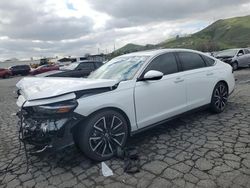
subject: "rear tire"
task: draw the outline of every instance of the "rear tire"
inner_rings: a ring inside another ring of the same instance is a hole
[[[107,110],[101,111],[96,113],[92,115],[85,121],[84,125],[80,125],[77,137],[77,144],[82,152],[89,158],[96,161],[104,161],[109,159],[113,157],[116,153],[118,147],[124,147],[126,143],[128,135],[128,124],[126,120],[123,115],[118,112],[114,110]]]
[[[215,113],[219,113],[223,112],[227,104],[228,98],[228,88],[226,84],[222,82],[218,82],[215,87],[213,92],[211,101],[210,106],[211,111]]]

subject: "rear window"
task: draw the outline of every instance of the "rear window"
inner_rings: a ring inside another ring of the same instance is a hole
[[[199,68],[206,67],[206,65],[204,61],[200,55],[195,53],[189,52],[179,52],[178,55],[180,59],[182,66],[182,67],[184,71],[187,70],[197,69]]]
[[[213,66],[215,64],[215,60],[206,56],[202,56],[203,58],[206,62],[207,66]]]

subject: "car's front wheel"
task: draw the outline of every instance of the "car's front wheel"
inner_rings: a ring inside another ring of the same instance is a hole
[[[238,68],[238,63],[237,62],[233,62],[232,65],[233,70],[236,71]]]
[[[114,110],[104,110],[106,111],[101,111],[94,114],[90,116],[80,128],[78,133],[77,140],[77,144],[87,157],[96,161],[104,161],[109,159],[113,157],[116,153],[118,147],[124,147],[128,136],[128,124],[126,120],[123,115],[118,112]]]
[[[216,113],[221,113],[225,109],[228,99],[228,90],[227,85],[223,82],[218,82],[215,87],[213,92],[211,101],[210,106],[212,111]]]

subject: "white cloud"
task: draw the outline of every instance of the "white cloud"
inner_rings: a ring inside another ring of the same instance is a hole
[[[250,4],[248,0],[220,0],[216,1],[206,0],[154,0],[108,0],[102,1],[80,0],[0,0],[0,51],[1,55],[0,60],[14,57],[21,58],[35,56],[72,55],[82,55],[86,53],[97,53],[98,48],[103,52],[112,51],[115,43],[116,47],[118,48],[128,43],[146,44],[150,43],[154,44],[175,36],[178,34],[182,35],[195,32],[203,28],[212,22],[218,19],[249,14],[250,10]]]

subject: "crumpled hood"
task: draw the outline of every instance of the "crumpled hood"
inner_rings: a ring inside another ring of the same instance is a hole
[[[64,78],[32,77],[26,77],[19,81],[16,85],[25,99],[28,100],[34,100],[54,97],[59,96],[65,94],[71,93],[75,91],[79,91],[83,90],[99,88],[110,87],[114,86],[117,82],[117,80],[99,79],[95,79],[73,78]]]

